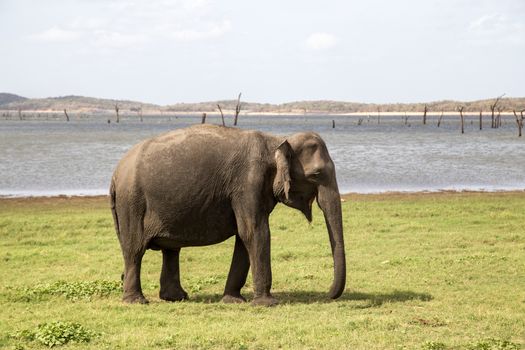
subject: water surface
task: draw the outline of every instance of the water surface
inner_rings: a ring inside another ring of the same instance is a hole
[[[525,138],[518,138],[514,121],[508,118],[500,129],[491,129],[485,120],[485,129],[480,131],[476,118],[466,120],[465,134],[461,135],[456,115],[446,117],[439,129],[433,119],[426,126],[413,116],[406,126],[402,116],[382,117],[379,125],[376,117],[364,117],[360,126],[356,117],[340,116],[240,116],[240,127],[285,135],[300,131],[311,130],[318,132],[325,140],[336,166],[338,181],[341,192],[429,191],[448,190],[525,190]],[[148,137],[167,131],[199,123],[200,116],[185,116],[173,117],[159,116],[150,118],[141,123],[135,118],[124,118],[118,125],[99,118],[71,121],[20,121],[0,120],[0,195],[45,195],[106,194],[113,169],[118,161],[131,146]],[[220,119],[208,117],[208,122],[218,124]],[[332,129],[332,119],[336,125]]]

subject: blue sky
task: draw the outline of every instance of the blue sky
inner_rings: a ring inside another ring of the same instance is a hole
[[[162,104],[235,98],[241,90],[245,101],[279,103],[288,101],[322,99],[367,102],[412,102],[448,99],[469,100],[494,97],[505,93],[509,96],[525,96],[525,63],[525,0],[450,0],[291,1],[125,0],[0,0],[0,91],[16,93],[28,97],[46,97],[72,94],[107,98],[130,99]]]

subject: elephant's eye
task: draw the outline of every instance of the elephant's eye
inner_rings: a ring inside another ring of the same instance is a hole
[[[307,174],[306,176],[308,180],[310,180],[314,181],[318,180],[322,178],[322,174],[320,170],[313,172]]]

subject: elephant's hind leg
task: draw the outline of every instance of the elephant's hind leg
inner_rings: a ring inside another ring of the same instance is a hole
[[[243,286],[245,285],[247,276],[250,266],[249,256],[244,244],[240,238],[236,236],[234,252],[228,277],[222,301],[226,303],[241,303],[247,300],[242,296],[240,292]]]
[[[165,249],[162,250],[163,260],[160,282],[160,290],[159,297],[164,300],[169,301],[179,301],[188,299],[188,295],[181,286],[180,281],[179,258],[180,252],[180,248],[176,248],[171,250]]]

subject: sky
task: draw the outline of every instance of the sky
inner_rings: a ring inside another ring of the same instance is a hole
[[[323,99],[370,103],[425,102],[449,99],[469,101],[503,95],[514,97],[525,97],[525,0],[370,0],[366,1],[230,0],[0,0],[0,92],[9,92],[32,98],[73,95],[135,100],[163,105],[176,103],[234,99],[240,91],[245,101],[274,103]]]

